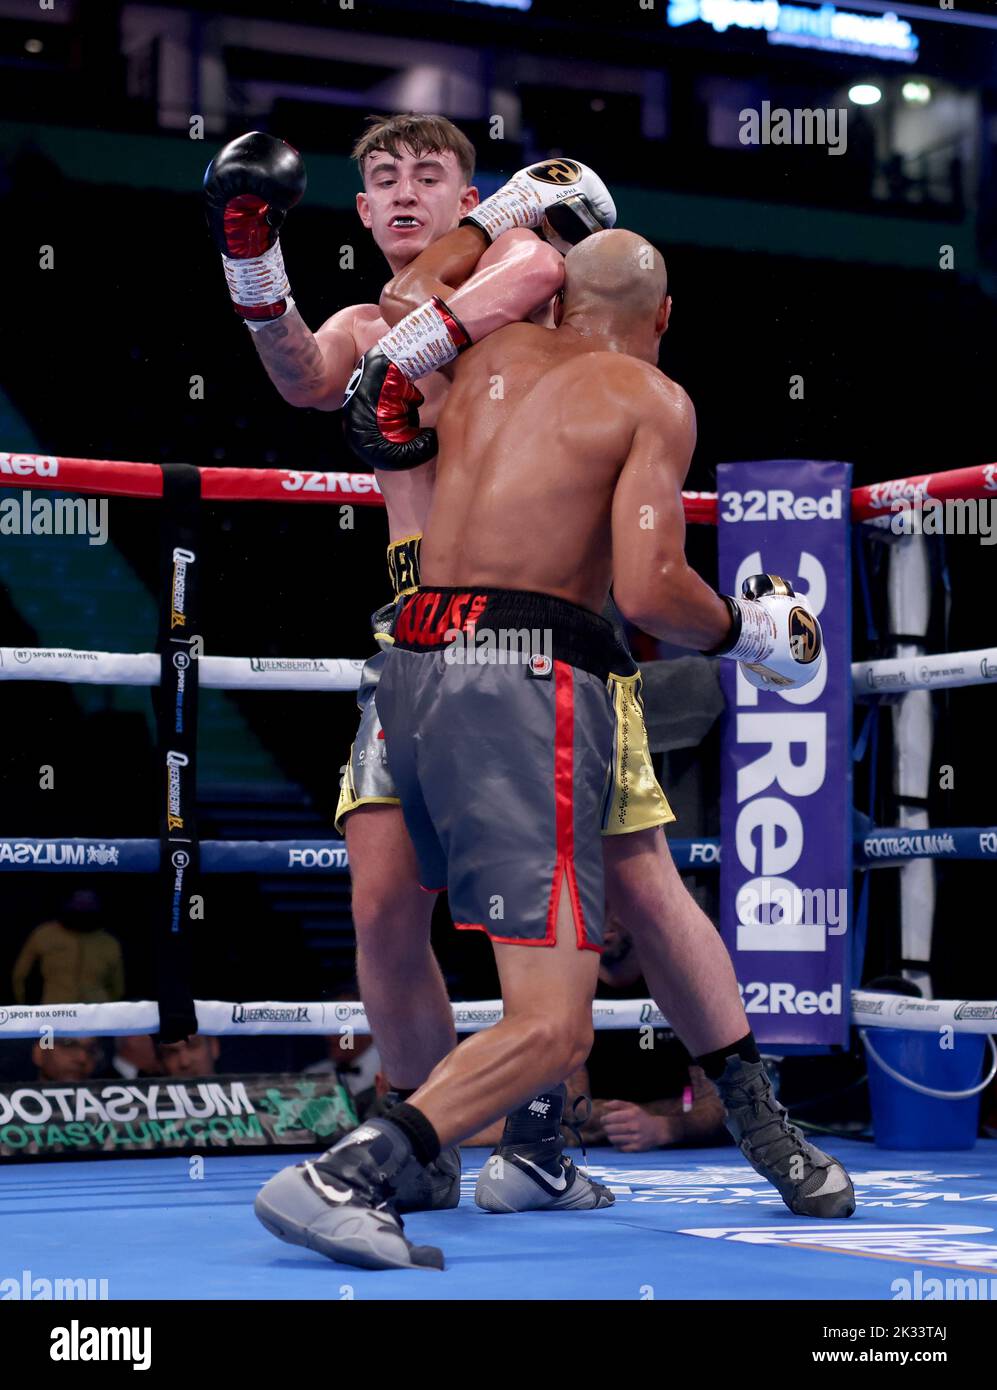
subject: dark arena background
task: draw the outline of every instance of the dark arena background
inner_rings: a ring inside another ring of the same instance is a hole
[[[330,1299],[355,1298],[840,1300],[791,1345],[806,1367],[852,1301],[961,1296],[902,1292],[903,1281],[957,1275],[997,1289],[997,1091],[985,1088],[963,1145],[883,1144],[859,1019],[848,1020],[848,989],[984,1007],[997,999],[991,843],[934,859],[923,949],[909,949],[901,858],[852,876],[842,1030],[833,1042],[755,1031],[781,1101],[809,1138],[847,1162],[859,1195],[856,1217],[810,1236],[728,1141],[715,1091],[659,1016],[649,1050],[633,1030],[596,1034],[587,1158],[626,1215],[603,1250],[599,1213],[481,1216],[466,1185],[458,1211],[411,1217],[408,1235],[446,1248],[447,1272],[355,1272],[275,1242],[252,1218],[254,1192],[294,1152],[327,1148],[340,1103],[364,1116],[333,1006],[358,1000],[349,872],[297,873],[243,861],[201,879],[204,914],[186,925],[183,955],[162,963],[162,878],[100,863],[57,864],[58,842],[159,841],[162,792],[155,703],[148,685],[8,678],[32,648],[101,653],[154,653],[162,606],[160,503],[111,495],[107,542],[15,532],[26,456],[326,474],[356,471],[337,414],[284,404],[232,307],[204,213],[204,168],[225,143],[253,129],[282,137],[303,155],[309,186],[280,233],[296,308],[313,330],[345,305],[377,303],[389,270],[354,207],[362,183],[349,154],[368,116],[408,112],[447,115],[474,143],[482,199],[533,162],[566,156],[596,169],[615,197],[619,226],[638,231],[665,254],[673,310],[659,365],[694,401],[699,435],[686,490],[717,493],[719,466],[757,460],[829,460],[852,464],[851,488],[975,468],[990,484],[970,493],[996,527],[997,243],[997,8],[980,0],[782,4],[782,0],[302,0],[226,4],[82,0],[0,0],[0,505],[0,780],[0,1279],[107,1279],[112,1299]],[[976,653],[973,679],[929,690],[925,786],[911,791],[897,771],[898,705],[856,698],[838,763],[864,827],[997,827],[995,711],[997,532],[923,537],[929,604],[921,632],[902,629],[888,539],[867,545],[854,525],[853,572],[843,565],[827,596],[843,603],[856,661]],[[205,654],[258,659],[368,658],[371,612],[389,601],[384,507],[294,504],[204,501],[196,586]],[[202,688],[198,697],[197,833],[206,841],[328,841],[358,714],[351,691]],[[327,1030],[227,1029],[197,1061],[169,1062],[150,1027],[148,1062],[115,1068],[116,1037],[83,1038],[81,1070],[47,1071],[37,1030],[10,1021],[13,1012],[66,1003],[164,1002],[164,973],[195,1000],[330,1005]],[[670,840],[728,845],[723,769],[733,684],[682,685],[678,650],[629,626],[630,647],[643,667],[653,765],[678,814]],[[235,1128],[165,1135],[148,1106],[126,1135],[54,1136],[11,1099],[23,1088],[207,1075],[243,1084],[264,1120],[257,1149]],[[500,990],[486,934],[454,931],[444,893],[434,909],[433,942],[452,1001],[496,1001]],[[49,993],[37,930],[83,912],[115,963],[111,987],[62,955],[58,969],[93,992]],[[744,112],[842,112],[848,144],[746,142]],[[685,553],[707,582],[722,589],[716,525],[689,524]],[[719,927],[723,880],[675,849],[687,886]],[[594,1122],[607,1100],[642,1110],[641,1144],[627,1147]],[[199,1261],[199,1214],[220,1190],[210,1270]],[[598,989],[605,1000],[646,998],[640,976]],[[689,736],[674,731],[698,699],[717,701]],[[129,1221],[150,1253],[145,1267],[122,1250]],[[963,1318],[947,1339],[909,1342],[958,1355]],[[487,1160],[487,1141],[465,1152],[465,1179]],[[899,1320],[876,1307],[854,1315],[856,1327]],[[317,1089],[327,1103],[319,1122],[299,1113]],[[383,1103],[381,1074],[371,1066],[366,1102]],[[905,1346],[889,1339],[839,1344],[882,1352]],[[187,1182],[199,1154],[209,1180]]]

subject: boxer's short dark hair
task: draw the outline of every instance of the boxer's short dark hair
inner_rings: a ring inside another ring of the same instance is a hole
[[[466,184],[471,184],[474,174],[476,155],[472,142],[445,116],[407,113],[393,116],[368,116],[365,130],[356,142],[351,154],[363,179],[365,158],[381,151],[399,159],[403,146],[418,156],[429,153],[452,152],[460,167]]]

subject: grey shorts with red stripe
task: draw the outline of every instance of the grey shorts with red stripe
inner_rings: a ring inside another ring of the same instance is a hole
[[[449,889],[451,914],[458,929],[484,929],[496,943],[553,946],[561,896],[568,895],[578,948],[601,949],[604,911],[601,817],[610,787],[615,720],[607,679],[622,658],[611,625],[589,610],[544,594],[494,589],[420,589],[400,609],[376,696],[391,768],[420,867],[420,882],[429,890]]]

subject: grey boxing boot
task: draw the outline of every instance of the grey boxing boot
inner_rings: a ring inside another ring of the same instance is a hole
[[[367,1269],[444,1268],[442,1251],[432,1246],[415,1246],[405,1237],[403,1224],[392,1205],[394,1186],[416,1162],[407,1136],[388,1119],[373,1119],[347,1135],[320,1157],[282,1170],[266,1183],[255,1199],[254,1213],[266,1229],[283,1241],[310,1249],[341,1263]]]
[[[424,1168],[418,1165],[410,1165],[400,1177],[392,1204],[400,1215],[418,1211],[451,1209],[457,1207],[460,1199],[461,1165],[460,1150],[455,1147],[441,1150],[438,1158]],[[397,1091],[389,1091],[382,1102],[386,1109],[401,1102],[401,1097]]]
[[[485,1162],[476,1184],[475,1201],[480,1208],[493,1213],[508,1213],[532,1210],[591,1210],[610,1206],[616,1201],[610,1190],[592,1179],[563,1154],[565,1143],[561,1129],[567,1088],[562,1084],[550,1091],[534,1098],[508,1116],[499,1145]]]
[[[424,1168],[418,1167],[406,1171],[398,1185],[393,1204],[400,1214],[421,1211],[451,1209],[458,1206],[460,1198],[461,1168],[460,1151],[456,1148],[442,1149],[438,1158]]]
[[[728,1057],[722,1077],[713,1080],[726,1110],[725,1125],[753,1169],[773,1185],[793,1214],[820,1219],[851,1217],[856,1208],[853,1186],[844,1166],[806,1141],[799,1129],[792,1125],[783,1106],[777,1100],[763,1063],[749,1062],[736,1055]]]

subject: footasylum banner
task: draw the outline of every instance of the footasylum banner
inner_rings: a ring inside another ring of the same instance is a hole
[[[348,1092],[334,1073],[316,1076],[272,1075],[106,1080],[60,1085],[37,1082],[0,1084],[0,1158],[46,1158],[94,1154],[129,1156],[141,1151],[162,1153],[201,1150],[265,1150],[278,1147],[325,1148],[359,1122]]]

